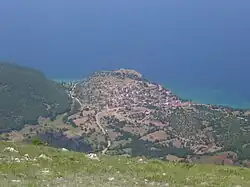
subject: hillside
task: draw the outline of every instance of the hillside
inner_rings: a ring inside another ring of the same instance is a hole
[[[169,154],[184,158],[191,157],[190,161],[202,161],[210,163],[219,162],[235,163],[239,160],[250,159],[249,155],[250,129],[250,116],[248,111],[240,110],[236,110],[226,107],[191,103],[183,100],[176,95],[170,90],[158,84],[150,82],[139,73],[133,70],[123,70],[99,72],[95,73],[87,79],[79,82],[75,85],[74,96],[81,105],[81,111],[69,117],[75,124],[85,137],[89,137],[89,142],[98,149],[103,149],[108,147],[107,153],[112,154],[128,154],[134,156],[142,155],[151,157],[166,158]],[[206,155],[221,155],[220,159],[204,156]]]
[[[39,118],[38,125],[26,126],[18,131],[7,133],[3,133],[0,138],[7,140],[24,141],[30,142],[34,139],[39,139],[54,147],[64,147],[71,150],[83,152],[99,152],[110,155],[143,156],[165,160],[192,163],[209,163],[233,165],[250,166],[250,112],[246,110],[238,110],[226,107],[211,105],[199,104],[186,101],[176,95],[170,90],[156,83],[151,82],[145,78],[139,73],[133,70],[122,69],[115,71],[107,71],[97,72],[85,79],[74,83],[63,85],[68,91],[68,93],[72,100],[71,111],[58,116],[54,119],[46,118]],[[49,100],[54,97],[48,97]]]
[[[64,89],[61,85],[56,83],[49,80],[40,72],[36,70],[24,67],[19,66],[14,64],[5,63],[1,63],[0,66],[0,132],[16,129],[20,129],[26,124],[37,124],[37,120],[39,116],[55,118],[58,114],[63,113],[69,110],[70,105],[70,101],[68,96]]]
[[[82,186],[95,187],[145,187],[155,186],[162,187],[238,187],[250,187],[250,173],[249,169],[236,167],[224,166],[202,165],[174,163],[169,163],[157,160],[150,160],[143,158],[127,158],[118,156],[88,155],[81,153],[71,152],[64,149],[54,149],[49,147],[29,145],[17,143],[0,142],[0,180],[1,186],[16,186],[25,187],[30,186],[35,187],[40,186],[61,187],[65,186],[84,187]]]

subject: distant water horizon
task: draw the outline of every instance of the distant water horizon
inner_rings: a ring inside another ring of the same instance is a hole
[[[97,1],[77,1],[59,0],[27,1],[14,0],[10,1],[0,1],[0,57],[0,61],[9,61],[41,70],[49,77],[63,79],[81,79],[96,71],[124,68],[134,69],[142,74],[149,80],[165,86],[181,97],[202,103],[226,105],[236,108],[250,108],[250,24],[250,1],[230,1],[226,0],[216,1],[203,1],[199,0],[187,1],[156,1],[134,0],[119,1],[115,0]]]

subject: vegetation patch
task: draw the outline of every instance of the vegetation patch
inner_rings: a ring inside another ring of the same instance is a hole
[[[0,132],[2,132],[15,129],[15,130],[20,129],[26,124],[37,124],[37,120],[39,116],[48,117],[55,119],[57,115],[65,112],[70,109],[70,100],[65,90],[61,84],[48,80],[44,75],[44,74],[36,70],[24,67],[19,66],[14,64],[4,63],[0,63],[0,104],[1,102],[0,111]]]
[[[246,168],[223,166],[191,164],[171,163],[155,160],[150,160],[139,158],[127,158],[120,156],[105,156],[97,155],[97,159],[88,155],[81,153],[72,152],[65,149],[56,149],[40,145],[21,144],[21,143],[0,142],[0,180],[1,186],[90,186],[146,186],[170,186],[181,187],[188,186],[196,187],[201,186],[218,187],[246,187],[250,186],[250,170]]]

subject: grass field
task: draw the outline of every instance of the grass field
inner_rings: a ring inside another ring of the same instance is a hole
[[[223,187],[250,187],[250,170],[246,168],[210,165],[194,165],[186,164],[168,163],[156,160],[139,160],[135,158],[127,158],[120,156],[98,156],[99,160],[90,159],[86,154],[60,150],[48,147],[6,142],[0,142],[0,186],[22,186],[26,187],[41,186],[59,186],[72,187],[76,186],[97,187],[130,187],[134,186],[145,187],[149,186],[170,187],[214,187],[218,186]],[[7,150],[8,147],[15,150]]]

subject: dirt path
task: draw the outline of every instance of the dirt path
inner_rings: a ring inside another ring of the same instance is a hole
[[[102,154],[105,154],[111,145],[111,142],[108,135],[106,131],[103,127],[100,121],[101,118],[105,116],[106,113],[106,116],[108,111],[100,111],[102,112],[98,112],[95,117],[96,118],[96,122],[99,128],[102,132],[104,134],[106,141],[107,139],[107,144],[106,148],[102,151]],[[83,106],[83,105],[81,101],[76,97],[74,97],[74,91],[78,82],[76,82],[73,86],[71,91],[70,91],[69,95],[72,99],[77,101],[80,105],[82,110]]]
[[[105,137],[106,140],[107,138],[107,146],[102,152],[102,154],[105,154],[111,145],[111,142],[108,135],[106,130],[105,130],[101,124],[100,119],[101,121],[101,118],[107,115],[108,115],[109,112],[107,111],[100,111],[102,112],[98,112],[95,117],[96,118],[96,122],[99,128],[100,128],[103,133]]]
[[[74,92],[76,85],[80,82],[76,82],[73,86],[71,92],[70,90],[69,96],[74,100],[76,100],[80,105],[82,110],[82,104],[78,98],[76,97],[74,97]]]
[[[97,113],[95,117],[98,127],[102,132],[105,137],[107,144],[106,148],[102,150],[102,154],[105,154],[111,145],[111,141],[107,133],[106,128],[105,130],[101,123],[101,119],[102,117],[110,115],[117,112],[120,108],[121,107],[118,107],[116,108],[111,109],[107,108],[107,109]],[[80,105],[82,110],[83,107],[83,104],[81,102],[78,98],[74,96],[74,93],[76,86],[79,82],[77,82],[73,85],[72,89],[69,94],[72,99],[75,99]],[[143,107],[135,107],[135,110],[145,110],[145,108]],[[127,119],[128,121],[130,120],[128,119]]]

